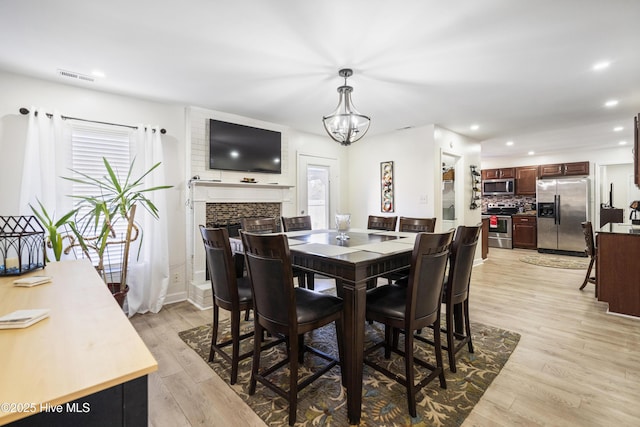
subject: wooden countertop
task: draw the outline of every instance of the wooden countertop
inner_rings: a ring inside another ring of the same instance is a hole
[[[44,270],[38,270],[19,277],[34,275],[47,275],[53,278],[52,282],[31,288],[15,287],[13,282],[18,276],[0,277],[0,316],[19,309],[49,308],[50,317],[24,329],[12,329],[0,330],[0,403],[19,404],[35,404],[38,413],[42,404],[58,405],[83,397],[145,375],[158,369],[157,363],[89,261],[76,260],[48,264]],[[0,425],[31,415],[31,412],[5,412],[0,409]]]

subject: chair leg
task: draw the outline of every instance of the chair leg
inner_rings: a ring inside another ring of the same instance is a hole
[[[396,328],[392,328],[392,327],[385,324],[385,336],[384,355],[385,359],[390,359],[391,355],[391,349],[393,345],[395,349],[393,339],[393,333]]]
[[[439,369],[439,379],[441,388],[446,389],[447,387],[443,364],[442,349],[440,331],[438,331],[438,327],[441,321],[439,314],[433,329],[434,331],[434,345],[436,360],[436,369]],[[454,362],[454,369],[455,367],[455,360]]]
[[[582,284],[579,289],[580,290],[582,290],[586,285],[589,281],[592,269],[593,266],[595,261],[595,257],[591,257],[591,258],[587,271],[585,278]]]
[[[245,315],[244,319],[245,321],[249,321],[250,313],[250,309],[248,309],[245,311]]]
[[[298,370],[299,350],[298,346],[299,340],[294,339],[290,339],[290,349],[289,366],[290,370],[289,399],[289,425],[292,426],[295,424],[297,411],[298,377]]]
[[[212,335],[212,339],[210,348],[210,352],[208,361],[211,362],[214,360],[215,354],[214,346],[216,345],[217,339],[218,328],[219,318],[219,308],[214,301],[213,310],[213,316]]]
[[[447,349],[449,364],[451,372],[455,373],[457,371],[456,367],[455,356],[455,348],[456,346],[454,336],[454,329],[453,320],[454,312],[453,307],[448,305],[446,314],[445,318],[446,328],[447,345]],[[439,333],[436,334],[436,330],[439,328],[434,328],[434,343],[437,335],[439,339]]]
[[[474,353],[474,350],[472,341],[470,324],[469,311],[469,303],[467,298],[463,303],[465,322],[466,335],[468,342],[468,347],[469,353]]]
[[[231,371],[230,384],[232,385],[236,383],[237,381],[239,358],[240,334],[240,312],[231,312],[231,330],[232,342]]]
[[[262,345],[263,335],[264,329],[259,325],[257,321],[254,321],[254,349],[253,353],[252,368],[250,380],[249,391],[249,395],[255,394],[257,381],[256,379],[259,371],[260,358],[260,354]]]
[[[416,388],[414,382],[414,364],[413,341],[413,333],[405,333],[405,372],[408,406],[409,413],[412,417],[416,418],[416,401],[415,397],[416,393]]]
[[[340,369],[342,381],[342,384],[345,388],[347,383],[346,380],[346,373],[344,368],[344,324],[342,318],[338,318],[335,322],[336,333],[338,349],[339,358],[341,369]]]

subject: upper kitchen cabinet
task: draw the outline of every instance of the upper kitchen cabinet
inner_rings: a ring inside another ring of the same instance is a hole
[[[515,168],[502,168],[500,169],[485,169],[481,171],[481,176],[482,180],[495,179],[511,178],[515,178]]]
[[[580,176],[589,175],[589,162],[575,162],[571,163],[567,163],[543,165],[539,165],[539,177],[543,178],[569,176]]]
[[[524,167],[519,167],[515,168],[515,195],[536,195],[536,181],[538,177],[538,166],[526,166]]]

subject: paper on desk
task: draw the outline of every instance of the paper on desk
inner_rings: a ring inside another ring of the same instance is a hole
[[[305,243],[307,244],[296,245],[294,249],[301,252],[312,253],[320,255],[330,256],[334,256],[341,255],[349,253],[357,252],[360,250],[354,248],[329,245],[317,243]]]

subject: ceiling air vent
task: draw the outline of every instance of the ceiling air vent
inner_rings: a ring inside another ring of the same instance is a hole
[[[70,71],[59,69],[57,71],[60,76],[73,79],[86,81],[89,82],[93,82],[94,78],[90,76]]]

